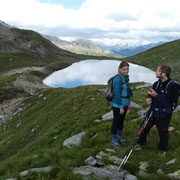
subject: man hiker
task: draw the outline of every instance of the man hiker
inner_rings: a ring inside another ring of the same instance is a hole
[[[134,150],[141,150],[143,149],[146,142],[146,138],[150,130],[153,126],[154,125],[156,125],[158,131],[159,137],[160,138],[158,147],[159,149],[159,155],[165,155],[168,149],[168,127],[171,119],[172,113],[175,108],[177,104],[176,104],[178,100],[179,90],[176,83],[173,83],[174,81],[170,79],[171,68],[169,66],[165,65],[161,65],[157,68],[156,73],[156,77],[160,79],[154,83],[152,87],[148,92],[148,97],[146,100],[147,104],[151,104],[151,106],[148,112],[152,112],[152,116],[149,122],[141,135],[138,140],[138,144],[135,146]]]

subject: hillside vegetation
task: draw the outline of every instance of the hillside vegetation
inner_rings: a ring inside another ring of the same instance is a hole
[[[75,180],[82,178],[72,173],[72,168],[84,165],[84,160],[90,156],[94,156],[99,152],[111,147],[109,143],[111,139],[111,135],[110,130],[112,121],[104,121],[100,123],[95,123],[94,119],[101,119],[101,116],[111,110],[111,108],[107,106],[103,93],[97,92],[95,89],[105,87],[103,86],[84,86],[70,89],[61,88],[41,90],[32,97],[27,99],[22,106],[23,110],[5,124],[1,123],[0,138],[0,175],[1,179],[14,177],[18,177],[19,172],[35,167],[39,167],[52,166],[56,167],[50,174],[36,173],[31,173],[27,176],[21,179],[73,179]],[[158,138],[156,129],[152,129],[148,141],[146,148],[143,152],[133,152],[129,162],[125,168],[129,170],[134,175],[138,176],[138,169],[140,161],[148,161],[150,165],[147,171],[150,175],[149,179],[157,179],[163,175],[157,175],[156,171],[161,168],[166,174],[180,169],[179,161],[180,154],[178,137],[180,132],[177,130],[180,125],[179,118],[180,112],[178,112],[173,115],[171,126],[175,127],[175,130],[170,133],[169,152],[166,158],[159,159],[157,153]],[[124,136],[132,143],[142,121],[142,118],[134,122],[132,120],[138,118],[137,109],[132,108],[125,121],[125,129]],[[81,146],[76,148],[70,148],[63,147],[64,140],[81,132],[87,132],[86,136],[83,139]],[[145,101],[147,89],[135,90],[135,94],[133,101],[143,106],[143,109],[147,107]],[[112,154],[122,158],[130,146],[126,146],[121,148]],[[175,158],[177,160],[175,164],[168,166],[165,165],[168,161]],[[134,83],[134,87],[138,85]],[[166,179],[164,175],[162,179]]]
[[[14,28],[10,28],[4,27],[0,25],[0,59],[1,66],[0,67],[0,72],[10,68],[18,67],[31,66],[42,66],[47,65],[54,62],[73,62],[81,59],[81,58],[74,54],[59,48],[47,40],[37,33],[33,31],[29,30],[25,30]]]
[[[174,40],[176,41],[169,42],[159,46],[155,47],[144,52],[131,57],[126,58],[127,61],[129,61],[140,64],[140,65],[145,66],[155,71],[159,64],[167,64],[171,66],[172,70],[172,78],[174,78],[180,81],[180,44],[180,40]]]
[[[110,132],[112,121],[93,122],[94,120],[99,119],[106,113],[110,111],[112,107],[108,107],[103,94],[96,90],[106,87],[101,85],[83,86],[69,89],[65,88],[50,88],[42,86],[42,79],[55,70],[64,68],[73,63],[82,59],[108,59],[108,57],[101,57],[78,55],[60,49],[44,38],[35,32],[13,28],[0,27],[0,58],[0,108],[1,112],[0,117],[0,179],[4,180],[10,178],[24,179],[55,180],[80,180],[83,178],[72,173],[72,168],[84,165],[84,160],[90,156],[94,157],[98,153],[108,148],[112,148],[109,143],[111,139],[111,134]],[[140,152],[133,152],[128,162],[124,168],[139,178],[139,163],[142,161],[149,161],[149,166],[147,169],[148,177],[143,179],[164,180],[169,179],[165,174],[180,170],[180,149],[178,140],[180,123],[179,119],[180,111],[173,113],[172,120],[170,126],[176,128],[170,133],[169,152],[165,158],[159,158],[157,154],[158,136],[154,127],[148,137],[148,143],[144,151]],[[166,63],[170,64],[173,70],[173,77],[179,79],[179,40],[177,40],[157,47],[133,57],[124,59],[154,69],[161,63]],[[143,118],[139,118],[138,110],[132,107],[126,118],[124,136],[132,143],[138,131]],[[143,83],[135,83],[131,85],[134,89],[133,101],[138,104],[144,109],[148,107],[145,102],[148,88],[140,89],[134,87]],[[72,148],[67,148],[63,146],[64,140],[81,132],[87,133],[83,139],[80,147]],[[43,66],[42,71],[31,70],[20,73],[9,74],[4,76],[2,73],[16,67],[26,67],[28,66]],[[51,166],[55,167],[48,174],[35,172],[23,177],[19,177],[20,172],[33,168]],[[130,145],[116,150],[110,154],[123,158]],[[176,159],[176,163],[169,165],[165,164],[172,159]],[[159,168],[163,170],[164,174],[156,174]],[[9,111],[9,116],[6,120],[3,115]],[[103,159],[105,165],[109,163],[108,159]],[[8,107],[14,107],[16,111],[9,110]],[[137,121],[131,121],[138,118]]]

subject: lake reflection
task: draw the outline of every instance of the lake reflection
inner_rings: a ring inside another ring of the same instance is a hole
[[[79,86],[83,85],[102,84],[107,84],[107,80],[111,77],[117,73],[118,67],[121,61],[113,60],[82,60],[84,61],[77,62],[66,68],[58,71],[56,71],[43,80],[43,83],[51,87],[63,87],[70,88]],[[129,62],[130,68],[129,74],[130,78],[130,82],[143,82],[152,83],[157,80],[154,72],[151,70],[147,68],[130,63]]]

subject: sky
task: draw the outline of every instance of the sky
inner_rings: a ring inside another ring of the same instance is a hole
[[[128,46],[137,46],[152,43],[172,41],[180,38],[180,0],[0,0],[0,20],[12,26],[25,29],[30,29],[42,34],[53,36],[57,36],[64,40],[87,39],[108,45],[114,45],[118,44]]]

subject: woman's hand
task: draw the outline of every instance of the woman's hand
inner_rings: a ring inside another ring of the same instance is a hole
[[[128,112],[131,108],[132,107],[128,106],[127,110]]]
[[[120,109],[120,114],[124,114],[124,109]]]

